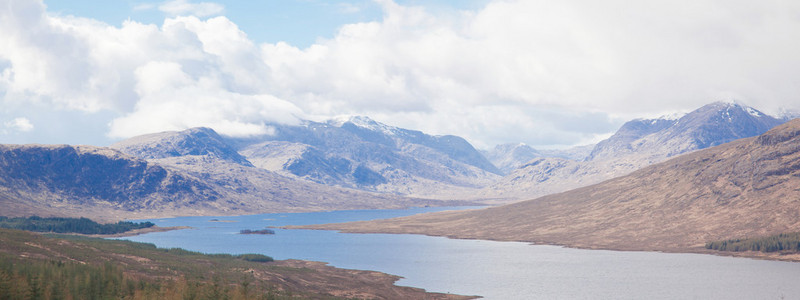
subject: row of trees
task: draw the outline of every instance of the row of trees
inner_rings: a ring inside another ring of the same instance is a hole
[[[759,238],[739,239],[735,239],[720,241],[706,243],[706,248],[721,251],[749,251],[772,252],[800,252],[800,233],[783,233],[781,234]]]
[[[148,228],[155,225],[151,222],[144,222],[138,223],[123,221],[110,224],[100,224],[87,218],[44,218],[36,216],[25,218],[10,218],[0,216],[0,228],[6,228],[40,232],[69,233],[92,234],[114,234],[121,233],[136,229]]]

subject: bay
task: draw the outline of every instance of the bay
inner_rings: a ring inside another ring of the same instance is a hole
[[[274,229],[275,235],[241,235],[239,229],[261,229],[270,226],[317,224],[388,218],[456,208],[415,208],[401,210],[367,210],[303,213],[288,213],[216,217],[185,217],[147,220],[162,226],[189,226],[193,229],[153,233],[123,238],[169,248],[176,247],[208,253],[261,253],[277,259],[297,259],[327,262],[341,268],[371,270],[403,276],[398,285],[419,287],[429,291],[482,296],[488,299],[800,299],[800,263],[769,261],[696,254],[588,250],[522,243],[475,240],[461,240],[407,234],[347,234],[331,231]]]

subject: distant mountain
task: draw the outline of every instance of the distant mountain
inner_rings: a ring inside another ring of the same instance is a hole
[[[553,158],[559,158],[580,161],[584,160],[591,152],[594,145],[580,146],[564,149],[554,149],[538,150],[522,143],[499,144],[491,150],[483,152],[484,156],[499,169],[503,174],[507,174],[536,158],[542,158],[546,157]]]
[[[476,194],[479,197],[493,197],[504,199],[528,199],[585,186],[627,174],[643,167],[666,160],[671,157],[698,150],[761,134],[785,121],[767,115],[755,109],[738,104],[717,102],[702,107],[679,118],[640,119],[627,122],[611,137],[597,144],[585,161],[568,161],[561,158],[538,158],[513,171],[493,185]]]
[[[599,143],[592,151],[588,160],[608,159],[631,154],[646,155],[654,161],[695,150],[702,149],[726,143],[735,140],[761,134],[785,121],[765,114],[753,108],[733,103],[716,102],[702,107],[676,120],[664,119],[642,120],[635,120],[627,123],[613,136],[606,140]]]
[[[465,238],[521,241],[577,247],[630,250],[701,251],[705,242],[736,238],[765,236],[779,233],[800,231],[800,124],[800,120],[793,120],[759,136],[739,140],[677,157],[602,183],[518,203],[474,211],[462,211],[420,215],[405,218],[317,227],[358,232],[412,233]]]
[[[253,138],[229,140],[241,154],[256,166],[288,176],[323,184],[360,189],[368,191],[424,197],[456,199],[459,194],[470,194],[499,178],[500,171],[464,139],[456,136],[433,136],[417,131],[388,126],[365,117],[353,117],[346,119],[333,120],[324,123],[308,121],[299,126],[273,124],[274,134]]]

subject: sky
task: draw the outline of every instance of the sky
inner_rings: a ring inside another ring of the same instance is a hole
[[[498,144],[523,142],[536,148],[559,148],[594,143],[609,136],[627,120],[687,112],[716,101],[735,101],[773,115],[800,110],[800,1],[736,1],[708,0],[680,1],[565,0],[561,1],[501,0],[371,0],[159,1],[137,0],[0,0],[0,143],[87,144],[102,146],[140,134],[207,126],[225,135],[242,137],[269,134],[271,123],[300,124],[304,120],[322,121],[343,116],[367,116],[386,124],[437,135],[450,134],[464,137],[477,148],[488,149]]]

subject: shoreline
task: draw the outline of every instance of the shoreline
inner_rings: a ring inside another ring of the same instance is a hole
[[[750,251],[739,252],[729,251],[718,251],[707,249],[703,247],[693,248],[651,249],[646,249],[602,247],[585,246],[527,240],[523,239],[508,239],[464,237],[453,234],[446,235],[415,232],[411,230],[391,231],[391,230],[345,229],[335,226],[348,223],[334,223],[332,224],[298,225],[281,226],[277,228],[287,229],[324,230],[336,231],[341,233],[362,234],[409,234],[465,240],[480,240],[500,242],[513,242],[526,243],[530,245],[539,245],[554,246],[577,249],[590,250],[624,251],[637,252],[654,252],[684,254],[698,254],[719,256],[741,258],[800,263],[800,253],[773,253]]]
[[[68,233],[68,234],[100,238],[105,238],[126,237],[135,236],[143,234],[176,230],[190,229],[193,227],[187,226],[180,226],[162,227],[156,225],[146,228],[136,229],[128,231],[122,233],[110,234],[88,234]]]

